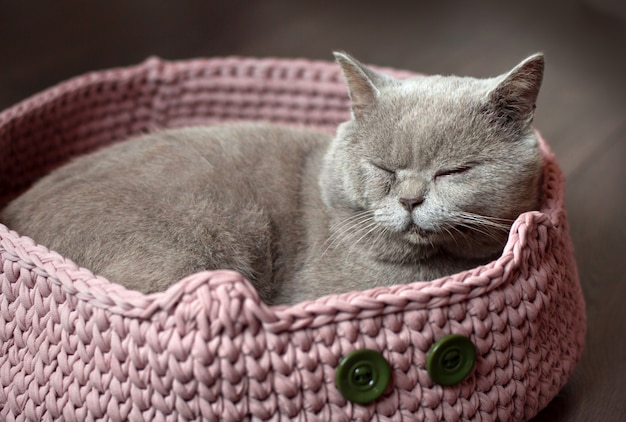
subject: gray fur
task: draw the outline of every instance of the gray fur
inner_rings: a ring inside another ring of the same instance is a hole
[[[488,262],[502,251],[512,221],[521,213],[537,207],[541,159],[537,139],[530,125],[543,73],[543,55],[531,56],[507,74],[488,79],[442,76],[418,77],[402,81],[373,71],[344,53],[334,54],[344,73],[352,100],[352,119],[340,125],[334,139],[315,133],[264,124],[244,124],[176,129],[143,136],[77,159],[47,175],[3,211],[3,223],[116,282],[144,292],[161,291],[184,276],[206,269],[230,268],[241,272],[252,281],[264,300],[270,304],[298,302],[328,294],[440,277]]]

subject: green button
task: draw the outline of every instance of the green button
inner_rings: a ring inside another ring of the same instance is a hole
[[[348,400],[355,403],[366,404],[373,402],[383,394],[389,383],[391,375],[390,366],[380,353],[373,350],[365,349],[360,349],[350,353],[342,359],[337,368],[336,375],[336,385],[343,396]]]
[[[426,362],[426,369],[432,380],[436,383],[443,386],[449,386],[457,384],[464,380],[471,372],[474,366],[476,358],[476,349],[470,340],[466,337],[456,334],[452,334],[442,338],[433,345],[429,350]]]

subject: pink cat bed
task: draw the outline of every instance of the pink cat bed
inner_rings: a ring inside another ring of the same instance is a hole
[[[112,420],[366,420],[527,420],[548,404],[566,382],[582,352],[585,315],[564,205],[564,179],[553,155],[543,140],[544,170],[541,211],[522,214],[513,225],[503,256],[490,264],[442,279],[327,297],[289,307],[264,306],[249,283],[235,272],[219,271],[194,274],[161,293],[146,295],[124,289],[0,225],[0,420],[89,420],[107,416]],[[138,66],[86,74],[48,90],[0,113],[0,207],[49,170],[79,154],[151,129],[237,120],[266,120],[332,132],[339,122],[349,117],[347,92],[338,67],[332,63],[289,60],[220,59],[168,62],[152,58]],[[442,379],[436,372],[448,371],[459,379]],[[375,351],[354,354],[360,348]],[[398,77],[409,73],[390,71]]]

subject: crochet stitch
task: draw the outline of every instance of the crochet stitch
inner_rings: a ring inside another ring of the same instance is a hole
[[[582,352],[585,329],[584,307],[564,205],[564,178],[552,152],[541,138],[543,159],[542,204],[540,210],[522,214],[514,223],[502,256],[489,264],[430,282],[418,282],[330,296],[292,306],[266,307],[248,281],[234,271],[209,271],[188,276],[166,291],[149,295],[130,291],[99,276],[0,224],[0,419],[37,421],[61,418],[72,422],[105,417],[110,420],[407,420],[528,420],[544,408],[565,384]],[[225,58],[170,62],[152,58],[137,66],[90,73],[55,86],[0,113],[0,208],[53,168],[75,156],[152,129],[241,120],[263,120],[331,132],[349,116],[349,98],[338,67],[331,63],[300,60]],[[341,358],[361,347],[380,352],[391,366],[391,386],[376,402],[364,405],[348,402],[335,387],[335,372]],[[458,385],[443,387],[432,382],[426,369],[426,356],[434,342],[453,332],[471,339],[478,356],[473,373]],[[412,73],[387,69],[389,73],[402,78]]]

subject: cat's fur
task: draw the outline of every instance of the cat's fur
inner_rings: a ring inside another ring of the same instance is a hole
[[[543,55],[533,55],[505,75],[488,79],[437,76],[419,77],[401,81],[369,69],[346,54],[335,53],[348,84],[352,105],[352,119],[340,125],[334,139],[315,133],[264,124],[253,124],[175,129],[124,142],[76,160],[46,176],[4,210],[3,223],[116,282],[144,292],[161,291],[182,277],[204,269],[233,268],[249,278],[267,303],[291,303],[333,293],[436,278],[488,262],[501,252],[513,220],[521,213],[537,207],[541,158],[537,139],[530,125],[543,73]]]

